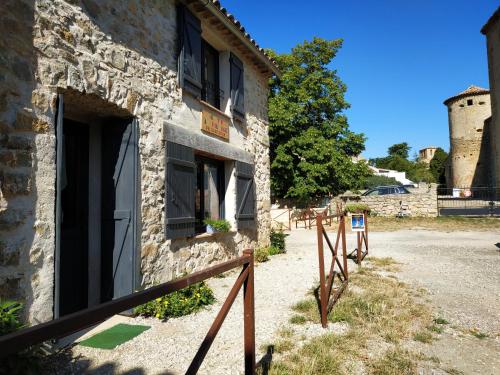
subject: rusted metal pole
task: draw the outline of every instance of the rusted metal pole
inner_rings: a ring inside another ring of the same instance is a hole
[[[362,241],[361,232],[357,232],[357,263],[360,264],[361,262],[361,258],[362,248],[361,250],[362,245]]]
[[[216,317],[205,337],[187,371],[186,370],[186,375],[195,375],[198,371],[202,363],[221,327],[233,303],[236,298],[241,287],[248,278],[249,273],[247,264],[233,286],[227,298]]]
[[[369,249],[368,232],[368,211],[365,211],[365,239],[366,251],[366,255],[368,255]]]
[[[250,257],[250,262],[245,266],[248,270],[248,275],[245,281],[244,286],[244,341],[245,375],[255,375],[255,316],[254,293],[254,257],[253,250],[245,250],[243,254]]]
[[[327,327],[327,305],[328,303],[326,293],[325,279],[324,258],[323,239],[323,235],[322,216],[323,215],[319,214],[316,216],[317,234],[318,255],[319,259],[319,268],[320,290],[320,295],[321,323],[324,329]]]
[[[348,280],[348,274],[347,249],[346,238],[345,219],[345,215],[342,215],[341,219],[342,231],[342,237],[343,267],[345,274],[346,280]]]

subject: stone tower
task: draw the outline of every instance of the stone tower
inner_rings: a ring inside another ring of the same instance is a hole
[[[490,95],[489,90],[475,86],[471,86],[464,91],[448,99],[444,103],[448,108],[450,143],[450,154],[448,164],[450,168],[448,175],[447,185],[451,188],[466,188],[490,185],[491,180],[489,143],[490,133],[488,124],[491,114]]]

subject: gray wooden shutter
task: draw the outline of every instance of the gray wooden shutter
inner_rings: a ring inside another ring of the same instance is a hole
[[[196,166],[194,158],[194,149],[171,142],[167,142],[166,157],[166,202],[165,206],[166,212],[166,239],[172,239],[193,236],[195,233],[195,203],[196,181]]]
[[[231,53],[230,60],[230,75],[231,97],[231,110],[233,114],[239,117],[243,118],[245,117],[244,100],[244,72],[243,63],[235,56]]]
[[[201,72],[201,57],[202,53],[201,24],[200,20],[193,15],[185,6],[180,5],[178,8],[179,56],[179,77],[181,86],[186,90],[196,96],[200,98],[202,89]]]
[[[256,203],[255,196],[254,169],[253,165],[237,161],[236,162],[235,169],[236,181],[237,205],[236,217],[238,229],[255,228],[255,209]]]
[[[133,293],[135,285],[135,258],[137,246],[136,239],[136,222],[138,153],[138,127],[137,120],[133,119],[125,126],[120,123],[115,124],[113,132],[112,126],[108,126],[107,132],[111,131],[119,144],[118,158],[114,167],[113,176],[115,202],[114,200],[113,221],[114,236],[113,247],[113,290],[113,298],[118,298]]]

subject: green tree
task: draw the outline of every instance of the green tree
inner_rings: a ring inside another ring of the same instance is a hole
[[[398,156],[404,159],[408,159],[409,155],[409,152],[411,148],[406,141],[401,143],[395,144],[388,148],[388,155],[391,156]]]
[[[364,185],[365,190],[366,189],[370,189],[379,186],[402,185],[396,179],[392,177],[380,176],[373,175],[366,178]]]
[[[434,178],[434,180],[440,184],[445,184],[446,182],[445,174],[445,170],[448,154],[441,148],[437,148],[433,157],[429,164],[429,168]]]
[[[282,72],[282,77],[273,77],[270,82],[269,108],[271,159],[271,185],[274,196],[295,198],[302,201],[326,194],[334,194],[350,189],[360,188],[365,177],[370,174],[365,162],[353,163],[352,157],[360,154],[364,149],[365,136],[349,130],[347,119],[343,111],[350,107],[344,97],[346,86],[337,75],[336,71],[328,67],[342,45],[342,40],[329,40],[315,38],[295,46],[289,54],[277,54],[270,52],[276,60]]]

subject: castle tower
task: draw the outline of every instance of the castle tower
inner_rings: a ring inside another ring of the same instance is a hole
[[[450,144],[450,153],[448,164],[451,169],[448,174],[449,178],[447,182],[449,188],[466,188],[490,185],[490,166],[489,133],[488,120],[491,115],[490,95],[489,90],[475,86],[471,86],[464,91],[448,99],[444,103],[448,108]]]

